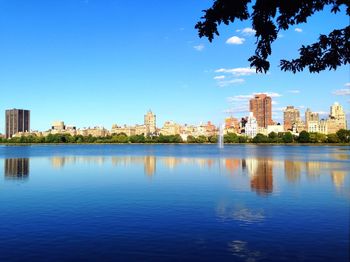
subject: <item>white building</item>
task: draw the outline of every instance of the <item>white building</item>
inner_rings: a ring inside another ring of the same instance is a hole
[[[280,133],[284,132],[284,126],[282,125],[268,125],[267,128],[267,134],[270,134],[271,132]]]
[[[245,135],[251,138],[253,138],[257,135],[258,127],[257,121],[255,117],[254,117],[252,112],[251,111],[247,119],[247,123],[245,125]]]

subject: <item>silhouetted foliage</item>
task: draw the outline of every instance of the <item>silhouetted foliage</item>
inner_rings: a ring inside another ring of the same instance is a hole
[[[222,23],[228,25],[236,20],[251,20],[252,24],[257,40],[255,54],[248,59],[251,67],[255,67],[257,72],[268,72],[270,65],[268,58],[272,52],[272,44],[277,38],[279,31],[286,30],[291,26],[302,23],[306,23],[308,18],[317,12],[321,11],[327,6],[331,6],[331,12],[335,14],[344,6],[346,7],[346,14],[350,15],[350,0],[295,0],[291,1],[245,0],[215,0],[213,6],[207,10],[203,10],[204,13],[203,20],[198,22],[195,27],[198,31],[200,37],[207,37],[211,43],[215,35],[219,35],[218,26]],[[282,70],[296,72],[305,70],[303,69],[307,67],[311,73],[318,72],[327,69],[336,69],[338,66],[350,63],[350,45],[349,41],[350,33],[350,25],[344,28],[334,30],[327,35],[320,35],[318,41],[313,44],[305,46],[303,45],[299,50],[300,57],[290,61],[281,59],[280,66]],[[247,6],[253,1],[252,10]]]

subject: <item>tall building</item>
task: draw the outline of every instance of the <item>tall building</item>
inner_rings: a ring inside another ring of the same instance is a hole
[[[30,112],[29,110],[17,109],[12,109],[10,110],[6,110],[5,115],[6,127],[6,138],[10,138],[15,134],[19,132],[29,132],[30,130]]]
[[[147,134],[152,134],[156,133],[156,117],[155,113],[154,115],[150,109],[145,116],[144,114],[144,125],[146,126],[146,130]]]
[[[305,122],[307,126],[309,122],[315,122],[313,121],[318,122],[319,120],[319,114],[315,112],[313,112],[309,109],[311,108],[307,108],[307,110],[305,112]]]
[[[344,111],[342,106],[337,102],[335,102],[330,108],[330,117],[331,119],[335,119],[338,123],[338,128],[341,129],[346,129],[347,127],[346,115]]]
[[[258,126],[261,127],[267,128],[268,125],[272,125],[273,124],[272,117],[272,101],[271,97],[270,97],[265,94],[256,94],[250,101],[250,112],[253,112],[253,114],[257,121]]]
[[[284,129],[285,131],[292,130],[293,126],[293,124],[298,123],[300,120],[300,113],[298,109],[294,108],[294,106],[287,106],[287,107],[284,111]]]

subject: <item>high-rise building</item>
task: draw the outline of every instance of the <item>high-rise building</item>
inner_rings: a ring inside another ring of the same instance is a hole
[[[144,117],[144,124],[146,127],[147,134],[152,134],[156,133],[156,115],[152,113],[152,112],[150,109]]]
[[[29,110],[17,109],[12,109],[10,110],[6,110],[5,115],[6,127],[6,138],[10,138],[15,134],[19,132],[29,132],[30,130],[30,112]]]
[[[272,125],[273,124],[272,117],[272,101],[271,97],[270,97],[265,94],[256,94],[250,101],[250,112],[253,112],[253,114],[257,121],[259,127],[262,127],[267,128],[268,125]]]
[[[285,110],[284,111],[284,129],[285,131],[292,130],[293,126],[293,124],[298,123],[300,120],[300,113],[298,109],[294,108],[294,106],[287,106]]]
[[[317,112],[313,112],[309,109],[311,108],[307,108],[307,110],[305,112],[305,122],[307,126],[310,121],[313,122],[318,122],[319,120],[319,114]]]
[[[330,118],[336,120],[338,124],[338,128],[341,129],[346,129],[347,127],[346,115],[344,111],[342,106],[337,102],[335,102],[330,108]]]

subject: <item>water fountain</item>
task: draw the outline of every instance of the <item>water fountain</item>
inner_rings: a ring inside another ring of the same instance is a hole
[[[222,125],[219,126],[218,142],[218,147],[220,148],[224,148],[224,126]]]

